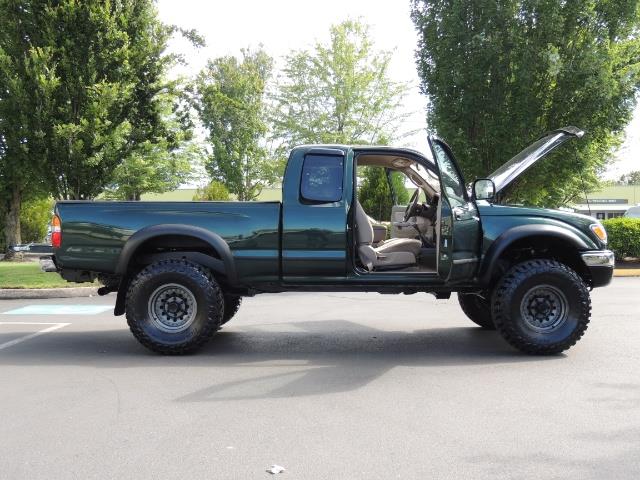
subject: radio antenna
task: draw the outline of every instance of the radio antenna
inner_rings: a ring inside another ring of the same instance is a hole
[[[589,216],[592,216],[589,199],[587,193],[586,182],[585,184],[583,172],[581,168],[579,171],[585,199],[587,207],[588,207]],[[580,167],[578,160],[578,153],[576,149],[575,159],[576,157],[576,164]]]

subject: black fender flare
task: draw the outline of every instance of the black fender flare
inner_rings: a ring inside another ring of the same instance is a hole
[[[517,241],[527,237],[544,237],[562,240],[578,250],[586,250],[594,247],[588,244],[578,235],[569,229],[554,225],[550,225],[531,224],[513,227],[500,234],[492,243],[487,252],[483,257],[478,277],[480,285],[488,286],[499,259],[504,251]]]
[[[180,235],[194,237],[207,243],[219,254],[220,260],[197,252],[171,252],[151,255],[154,260],[160,260],[166,258],[179,258],[184,257],[208,267],[226,277],[226,283],[233,285],[237,284],[237,274],[234,260],[230,247],[221,236],[202,227],[177,224],[161,224],[143,228],[134,233],[123,246],[116,265],[115,274],[121,277],[114,313],[121,316],[124,312],[124,304],[129,281],[127,277],[128,267],[133,256],[143,243],[156,237],[168,235]]]

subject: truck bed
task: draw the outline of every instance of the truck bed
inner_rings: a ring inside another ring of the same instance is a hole
[[[200,227],[215,233],[227,242],[234,257],[239,281],[250,269],[253,280],[272,281],[277,280],[279,273],[279,229],[281,202],[123,202],[101,201],[63,201],[57,203],[56,210],[61,219],[63,235],[62,246],[56,253],[56,262],[60,268],[113,273],[124,244],[135,232],[154,225],[177,224]]]

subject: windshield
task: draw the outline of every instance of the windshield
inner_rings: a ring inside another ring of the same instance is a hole
[[[425,182],[430,188],[430,194],[439,193],[440,185],[438,177],[436,173],[429,169],[419,167],[418,163],[412,163],[409,168],[411,172],[405,172],[413,184],[419,187],[424,187]],[[422,182],[418,181],[419,178]]]

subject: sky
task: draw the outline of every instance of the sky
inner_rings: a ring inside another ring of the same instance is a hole
[[[410,17],[410,2],[406,0],[325,0],[317,2],[310,2],[299,0],[252,0],[236,1],[204,0],[158,0],[157,5],[162,21],[187,29],[196,29],[206,40],[206,47],[198,49],[191,46],[186,40],[176,37],[169,46],[172,51],[183,54],[189,65],[176,68],[174,74],[194,75],[206,64],[207,59],[225,55],[239,55],[242,48],[262,46],[274,58],[282,57],[293,49],[309,48],[317,41],[326,42],[328,38],[329,27],[346,19],[360,19],[369,25],[371,37],[378,49],[394,51],[389,71],[393,80],[407,82],[411,88],[404,102],[404,111],[411,114],[402,127],[404,131],[416,131],[416,133],[399,141],[399,146],[411,147],[424,152],[428,150],[426,128],[426,99],[419,91],[419,81],[413,55],[417,44],[417,35]],[[618,160],[606,171],[605,178],[616,179],[622,174],[632,170],[640,170],[640,106],[627,129],[625,143],[616,154]]]

